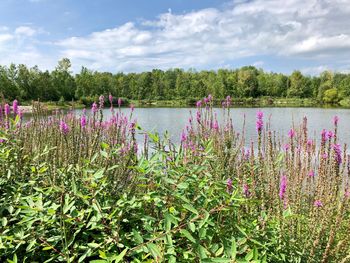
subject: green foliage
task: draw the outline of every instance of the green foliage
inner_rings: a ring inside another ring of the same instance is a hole
[[[43,101],[58,101],[62,98],[66,101],[78,100],[89,104],[102,94],[106,95],[111,94],[115,97],[121,97],[131,100],[155,101],[164,100],[184,100],[191,98],[197,100],[208,94],[214,95],[220,101],[229,95],[233,98],[257,98],[263,96],[268,96],[272,98],[311,98],[316,99],[320,102],[324,102],[326,90],[336,88],[340,98],[350,96],[350,78],[348,74],[333,73],[326,71],[319,76],[311,77],[303,74],[299,71],[294,71],[290,76],[276,73],[265,72],[252,66],[248,66],[237,69],[223,69],[207,71],[184,70],[175,68],[164,71],[157,69],[148,72],[134,73],[115,73],[92,71],[83,66],[79,73],[74,76],[70,70],[71,62],[66,57],[58,62],[57,66],[52,72],[39,70],[38,67],[28,68],[24,65],[10,65],[10,67],[0,67],[0,92],[7,100],[20,99],[24,101],[38,100]],[[335,99],[325,103],[338,103]]]

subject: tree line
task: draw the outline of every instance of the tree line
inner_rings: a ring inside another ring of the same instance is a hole
[[[260,97],[283,98],[313,98],[322,103],[337,103],[342,100],[350,98],[350,74],[326,71],[317,76],[304,75],[297,70],[288,75],[264,71],[251,66],[247,66],[237,69],[201,70],[203,71],[175,69],[164,70],[156,69],[147,72],[137,73],[116,73],[92,71],[84,66],[78,74],[72,74],[70,59],[65,58],[59,61],[55,69],[51,71],[42,71],[37,66],[30,68],[23,64],[6,66],[0,66],[0,95],[7,100],[18,99],[22,101],[40,100],[45,101],[70,101],[74,100],[89,101],[95,100],[101,94],[111,94],[116,97],[121,97],[133,100],[153,100],[196,99],[210,94],[219,99],[229,95],[234,98],[256,98]]]

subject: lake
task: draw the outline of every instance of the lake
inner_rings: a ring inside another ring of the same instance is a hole
[[[336,114],[339,118],[338,131],[340,142],[345,143],[350,143],[350,109],[304,108],[280,108],[275,107],[271,108],[260,108],[264,113],[265,124],[270,117],[271,121],[271,128],[280,134],[286,136],[293,123],[297,125],[301,124],[304,116],[308,118],[309,137],[315,134],[319,138],[322,129],[328,129],[333,130],[333,118]],[[188,122],[189,115],[192,110],[195,119],[196,108],[165,108],[135,108],[133,116],[136,118],[138,123],[144,130],[162,133],[163,135],[167,130],[170,134],[173,142],[179,142],[181,133]],[[255,125],[256,117],[256,113],[259,108],[247,108],[230,108],[233,123],[236,131],[241,132],[245,114],[246,117],[246,139],[256,139],[257,135]],[[219,120],[221,119],[223,112],[221,108],[215,108]],[[104,116],[109,117],[111,114],[109,109],[104,109]],[[130,112],[130,108],[122,108],[121,112]],[[81,114],[82,110],[76,110],[77,114]]]

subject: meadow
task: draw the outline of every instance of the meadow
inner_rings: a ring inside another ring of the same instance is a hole
[[[212,108],[214,99],[210,95],[196,103],[196,111],[188,116],[188,123],[181,135],[181,144],[175,144],[166,136],[161,138],[156,134],[143,130],[134,118],[132,104],[128,114],[120,112],[122,101],[118,99],[113,108],[113,97],[102,97],[80,116],[71,111],[50,113],[39,103],[33,103],[34,112],[30,121],[24,121],[17,101],[0,107],[0,262],[9,262],[203,262],[350,262],[350,159],[346,145],[340,145],[337,130],[339,119],[336,115],[333,120],[334,130],[320,130],[317,139],[309,135],[307,117],[298,125],[292,125],[287,135],[279,136],[269,128],[271,124],[262,111],[257,111],[256,119],[245,121],[256,122],[257,142],[251,141],[243,130],[235,131],[230,114],[231,97],[221,101],[224,111],[223,122],[218,121],[217,114]],[[104,118],[102,110],[106,104],[111,105],[111,118]],[[143,134],[143,142],[136,140],[136,134]]]

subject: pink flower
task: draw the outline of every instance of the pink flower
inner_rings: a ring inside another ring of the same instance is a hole
[[[228,192],[231,192],[233,189],[233,182],[231,178],[229,178],[226,183],[226,187]]]
[[[295,132],[294,129],[290,129],[288,133],[288,135],[291,139],[295,136]]]
[[[337,126],[338,125],[339,117],[338,116],[334,116],[333,121],[334,125]]]
[[[290,149],[290,145],[288,144],[289,143],[285,144],[283,148],[284,148],[285,151],[288,151]]]
[[[99,98],[99,107],[102,108],[104,107],[104,103],[105,99],[103,95],[102,94]]]
[[[6,116],[10,115],[10,110],[11,112],[9,104],[5,104],[4,107],[4,111]]]
[[[330,138],[334,137],[334,133],[332,131],[328,131],[326,135],[328,139],[332,139]]]
[[[61,119],[59,126],[59,128],[62,134],[66,135],[68,134],[70,130],[68,125],[62,120]]]
[[[315,207],[319,207],[318,208],[323,206],[323,203],[319,200],[315,200],[314,205]]]
[[[120,98],[118,98],[118,106],[121,107],[122,103],[122,99]]]
[[[18,101],[16,100],[14,100],[12,106],[13,112],[15,116],[18,114]]]
[[[334,151],[335,155],[335,159],[339,166],[341,164],[342,160],[342,155],[341,151],[340,144],[334,144],[332,147]]]
[[[324,143],[327,139],[327,132],[324,128],[321,132],[322,143],[323,141]]]
[[[98,107],[96,103],[95,102],[92,104],[92,108],[91,109],[93,114],[94,114],[98,111]]]
[[[250,194],[249,187],[247,184],[244,184],[243,187],[243,195],[244,193],[245,197],[249,197],[251,193]]]
[[[325,152],[322,156],[323,159],[327,159],[328,158],[328,154],[326,153]]]
[[[258,132],[259,133],[260,133],[263,127],[263,113],[262,111],[258,111],[256,115],[257,119],[256,124],[256,129]]]
[[[312,170],[310,170],[308,174],[310,178],[311,177],[314,177],[315,175],[314,171]]]
[[[81,117],[80,123],[82,128],[84,128],[86,125],[86,117],[87,116],[83,115]]]
[[[196,107],[198,108],[202,106],[202,100],[200,100],[196,102]]]
[[[284,200],[287,187],[287,177],[284,175],[283,175],[280,182],[280,187],[279,196],[281,200]]]

